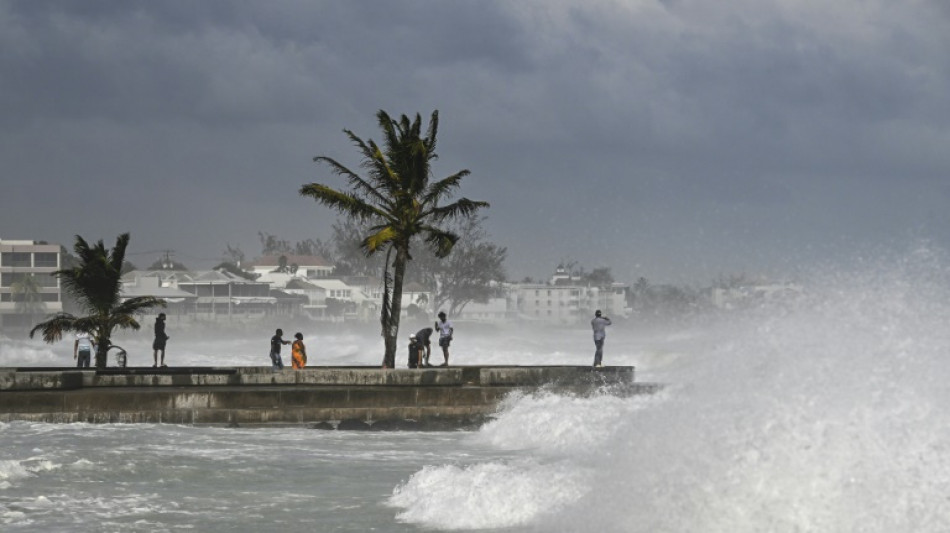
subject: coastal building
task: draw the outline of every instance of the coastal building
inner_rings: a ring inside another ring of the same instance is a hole
[[[60,281],[53,273],[61,268],[61,245],[35,242],[31,240],[0,240],[0,327],[8,328],[31,327],[37,319],[51,313],[57,313],[63,311]]]
[[[151,295],[165,299],[169,305],[165,313],[187,320],[194,319],[220,321],[253,319],[275,314],[294,315],[303,304],[299,298],[286,294],[272,294],[272,289],[268,283],[247,279],[229,272],[219,270],[197,271],[137,271],[126,273],[122,279],[122,293],[124,297]]]
[[[332,275],[334,267],[322,257],[318,256],[286,254],[282,255],[272,255],[262,256],[240,266],[247,271],[258,276],[258,280],[270,282],[274,284],[284,285],[292,277],[298,277],[306,279],[316,279],[327,278]],[[280,273],[284,276],[273,276]]]
[[[625,317],[629,314],[626,304],[626,283],[613,283],[607,287],[597,287],[582,285],[580,281],[568,282],[560,281],[556,284],[533,284],[529,283],[513,284],[510,289],[512,297],[508,299],[513,301],[519,318],[527,320],[566,324],[581,322],[590,317],[595,309],[600,309],[608,316]]]

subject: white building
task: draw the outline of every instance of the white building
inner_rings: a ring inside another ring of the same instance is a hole
[[[62,312],[62,297],[59,279],[53,273],[61,268],[61,246],[53,244],[43,244],[28,240],[0,240],[0,326],[9,327],[32,327],[35,320],[49,314]],[[32,295],[24,284],[28,277],[36,291]]]
[[[122,277],[122,295],[126,297],[150,295],[165,299],[170,303],[166,313],[172,316],[218,321],[225,320],[256,319],[271,314],[293,315],[299,307],[299,301],[280,298],[272,294],[270,285],[264,282],[248,280],[226,271],[131,271]]]
[[[599,308],[607,316],[627,317],[628,313],[626,305],[626,284],[614,283],[608,288],[584,286],[575,281],[566,283],[559,280],[557,284],[513,284],[510,289],[518,317],[523,319],[566,324],[581,322],[593,316],[593,312]]]
[[[332,275],[334,268],[324,258],[317,256],[308,256],[288,254],[272,255],[259,257],[241,266],[241,268],[258,275],[260,281],[267,281],[277,286],[283,286],[292,276],[306,279],[315,279],[326,278]],[[282,263],[287,267],[285,272],[279,272]],[[283,276],[273,276],[276,274],[283,274]]]

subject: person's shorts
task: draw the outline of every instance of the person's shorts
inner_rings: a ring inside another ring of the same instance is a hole
[[[166,346],[166,342],[164,341],[156,340],[153,342],[152,349],[155,350],[165,350]]]
[[[440,337],[439,342],[439,346],[442,347],[449,347],[452,339],[451,337]]]

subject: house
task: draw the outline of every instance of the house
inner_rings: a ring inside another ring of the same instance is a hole
[[[259,257],[240,266],[244,269],[260,276],[258,280],[269,282],[272,274],[283,274],[288,275],[286,279],[275,279],[273,283],[282,286],[292,277],[298,277],[306,279],[317,279],[326,278],[332,275],[334,267],[323,258],[319,256],[285,254],[281,255],[269,255]]]
[[[599,309],[611,317],[628,317],[626,302],[627,284],[615,282],[606,287],[594,286],[578,277],[569,274],[559,266],[549,283],[529,283],[513,284],[509,286],[509,298],[513,303],[519,317],[524,319],[569,324],[584,321],[593,315],[594,310]]]
[[[61,245],[40,243],[30,240],[0,240],[0,327],[31,327],[37,317],[63,311],[61,288],[59,280],[53,273],[61,268]],[[28,277],[34,283],[24,284]]]
[[[299,278],[294,278],[288,282],[282,291],[288,294],[295,295],[302,298],[302,310],[312,318],[321,319],[326,317],[326,308],[327,290],[314,284]]]
[[[123,276],[122,296],[139,295],[150,295],[170,299],[172,313],[186,318],[212,320],[250,319],[273,314],[294,315],[300,307],[300,299],[284,294],[279,298],[271,293],[271,286],[267,283],[249,280],[226,271],[215,270],[205,271],[159,271],[132,271]]]
[[[197,296],[193,294],[180,289],[168,279],[163,279],[160,271],[149,272],[145,271],[133,271],[122,276],[120,293],[123,301],[136,297],[147,296],[152,296],[163,299],[166,303],[166,307],[160,311],[172,317],[187,315],[194,313]]]

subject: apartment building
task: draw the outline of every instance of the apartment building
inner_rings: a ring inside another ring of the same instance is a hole
[[[31,240],[0,240],[0,326],[5,328],[30,327],[39,319],[49,314],[63,311],[60,283],[58,278],[52,274],[61,268],[61,246],[54,244],[37,243]]]

